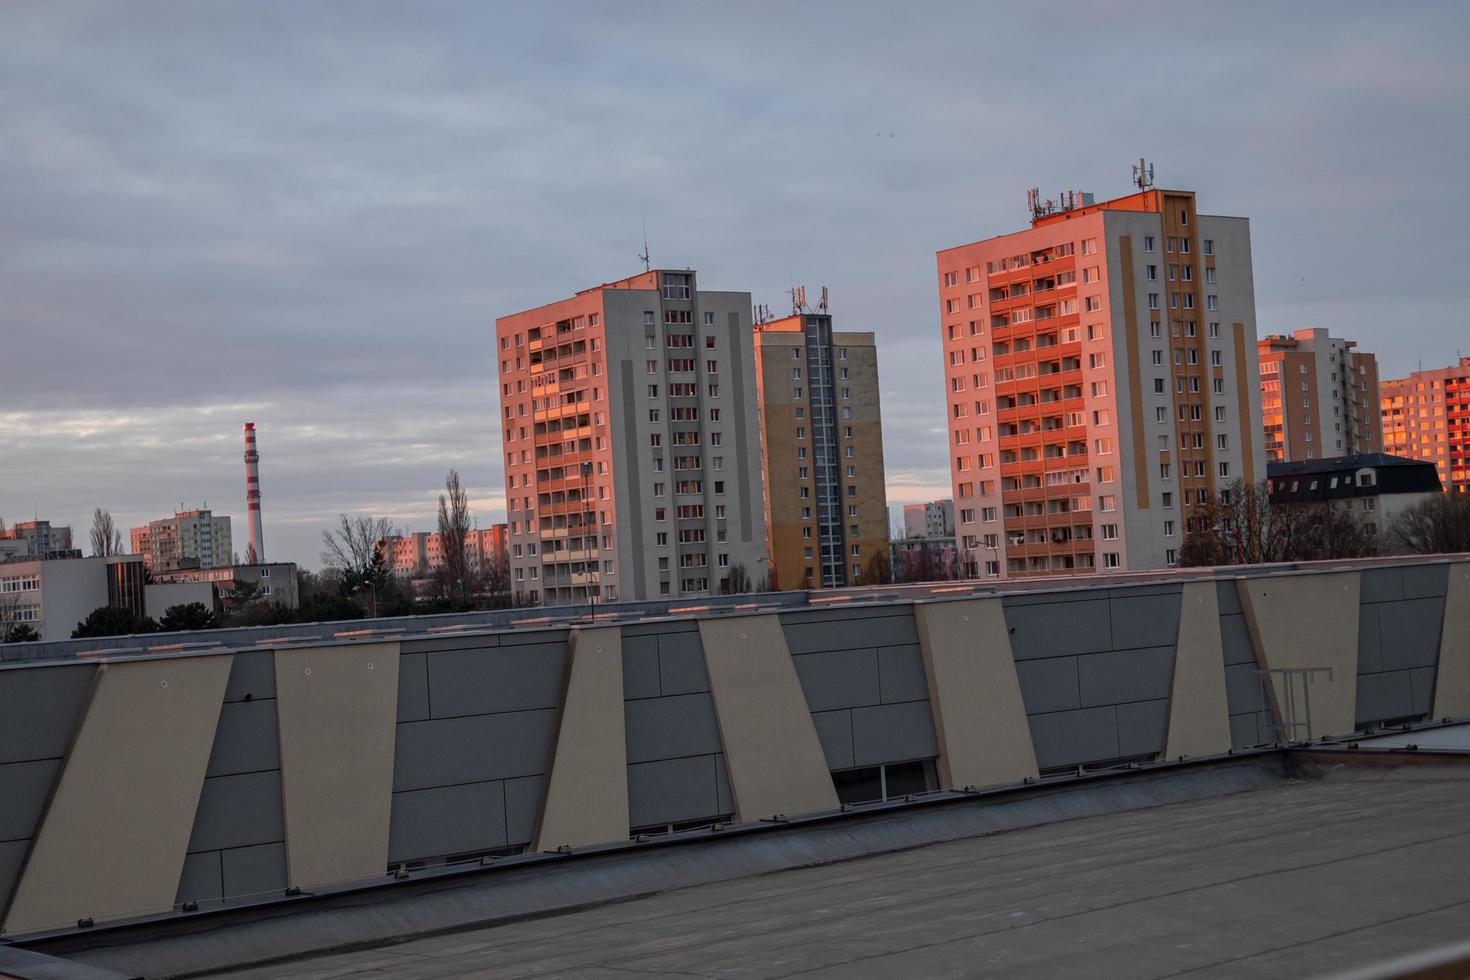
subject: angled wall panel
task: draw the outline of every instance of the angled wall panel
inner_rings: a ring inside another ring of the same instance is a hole
[[[279,649],[274,652],[288,884],[305,888],[383,875],[387,867],[394,766],[395,722],[398,702],[399,648],[397,641]]]
[[[1294,710],[1297,723],[1305,723],[1308,706],[1311,717],[1310,731],[1303,725],[1290,736],[1298,738],[1348,734],[1355,730],[1360,611],[1360,575],[1359,571],[1276,575],[1238,579],[1238,594],[1261,666],[1270,669],[1328,667],[1333,671],[1330,681],[1324,672],[1313,675],[1309,681],[1299,675],[1294,681]],[[1280,675],[1271,676],[1275,716],[1281,722],[1285,711],[1286,683]]]
[[[5,920],[5,932],[16,933],[70,925],[83,918],[98,920],[163,911],[173,906],[183,872],[186,852],[232,662],[230,654],[106,663],[98,667],[90,702],[36,836]]]
[[[737,820],[752,820],[780,813],[799,813],[835,808],[839,805],[821,745],[777,615],[765,615],[719,619],[700,619],[699,629]]]
[[[1037,775],[1037,758],[1017,676],[1017,665],[1012,655],[1005,613],[1000,598],[915,603],[915,616],[938,743],[941,787],[951,789],[1016,781]]]
[[[1470,562],[1460,562],[1449,567],[1437,668],[1434,684],[1432,717],[1438,718],[1470,716]]]
[[[598,843],[626,839],[629,831],[628,779],[624,719],[621,629],[614,627],[572,630],[569,643],[567,679],[546,793],[533,850],[553,850],[563,845]]]
[[[1226,753],[1233,746],[1226,693],[1224,661],[1217,588],[1215,581],[1197,581],[1184,583],[1169,702],[1165,757],[1198,756]]]

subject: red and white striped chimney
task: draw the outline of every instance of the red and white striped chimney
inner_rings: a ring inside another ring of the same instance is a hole
[[[249,543],[246,561],[250,563],[263,563],[265,559],[261,513],[261,495],[259,483],[258,467],[259,455],[256,447],[255,426],[253,422],[245,422],[243,427],[244,433],[244,458],[246,474],[246,499],[249,523]]]

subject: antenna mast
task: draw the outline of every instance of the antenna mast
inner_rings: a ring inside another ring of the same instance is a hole
[[[646,215],[643,216],[643,250],[639,257],[645,267],[645,272],[651,271],[651,266],[646,225]]]
[[[1145,159],[1141,157],[1137,164],[1133,165],[1133,180],[1140,190],[1146,190],[1154,185],[1154,169],[1152,164],[1148,164]]]

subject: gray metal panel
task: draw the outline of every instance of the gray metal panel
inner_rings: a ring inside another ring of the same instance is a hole
[[[1023,661],[1016,664],[1016,672],[1026,713],[1033,714],[1075,709],[1081,706],[1076,657],[1059,657],[1040,660]]]
[[[277,731],[276,700],[272,699],[231,702],[222,706],[206,773],[207,777],[280,769],[279,740]]]
[[[188,851],[195,852],[283,841],[284,830],[280,775],[277,771],[216,777],[204,780]]]
[[[640,699],[659,697],[661,692],[657,638],[653,636],[643,636],[629,637],[625,635],[622,640],[624,699]]]
[[[1355,719],[1358,724],[1401,718],[1412,713],[1412,699],[1409,670],[1401,670],[1376,673],[1357,677],[1357,699]]]
[[[628,766],[630,825],[636,827],[681,822],[721,814],[714,754],[697,757],[665,760]]]
[[[1359,608],[1358,657],[1357,672],[1360,676],[1382,670],[1380,643],[1380,628],[1377,604],[1362,604]]]
[[[1384,670],[1388,670],[1433,666],[1437,663],[1444,603],[1444,597],[1436,597],[1385,603],[1379,605],[1381,659]]]
[[[1262,707],[1261,682],[1255,664],[1236,664],[1226,666],[1225,673],[1228,711],[1233,714],[1259,711]]]
[[[221,853],[224,892],[227,897],[259,895],[274,892],[282,892],[287,887],[285,846],[281,842],[226,850]]]
[[[911,608],[905,608],[900,612],[871,616],[859,616],[855,610],[849,618],[817,622],[783,625],[789,649],[793,655],[854,648],[914,644],[918,641]]]
[[[656,760],[719,753],[722,749],[710,694],[694,694],[625,702],[625,727],[627,743],[627,759],[630,764]]]
[[[1404,598],[1403,585],[1403,569],[1399,567],[1388,567],[1384,568],[1368,568],[1361,571],[1360,603],[1375,603],[1400,600]]]
[[[1220,616],[1221,638],[1225,664],[1245,664],[1256,665],[1257,661],[1247,622],[1243,614],[1235,614]]]
[[[565,627],[550,628],[521,629],[499,634],[495,637],[500,647],[509,647],[529,645],[560,645],[564,647],[569,640],[570,630]]]
[[[402,641],[400,648],[400,657],[404,655],[456,650],[483,649],[500,646],[500,636],[493,634],[466,634],[462,632],[455,632],[442,635],[418,638],[407,638]]]
[[[95,665],[88,664],[41,667],[0,671],[0,738],[0,763],[27,761],[62,757],[69,746],[92,681]]]
[[[394,792],[544,773],[548,764],[557,718],[556,710],[543,710],[417,722],[397,726],[394,765]]]
[[[1119,756],[1116,708],[1107,706],[1029,716],[1028,720],[1032,736],[1038,767],[1046,768],[1111,759]]]
[[[25,840],[7,842],[0,842],[0,908],[4,908],[8,903],[19,878],[25,858],[28,852],[30,842]]]
[[[938,750],[931,709],[927,701],[853,708],[852,713],[853,743],[853,766],[864,766],[937,757]]]
[[[27,839],[34,836],[42,811],[50,794],[62,761],[53,759],[0,765],[0,841]]]
[[[1040,604],[1012,604],[1012,595],[1003,598],[1003,607],[1010,634],[1012,649],[1016,661],[1104,651],[1110,649],[1111,633],[1109,601],[1105,599],[1081,600]]]
[[[1117,705],[1117,726],[1119,755],[1123,757],[1163,752],[1165,745],[1168,709],[1168,700],[1151,700]]]
[[[1232,747],[1249,747],[1260,743],[1260,739],[1268,736],[1263,733],[1258,735],[1258,717],[1254,714],[1231,714],[1230,719]]]
[[[812,717],[830,771],[851,768],[855,765],[854,760],[851,712],[849,708],[833,711],[814,713]]]
[[[543,775],[538,775],[504,780],[507,838],[507,845],[528,845],[535,835],[536,822],[547,778]]]
[[[1234,615],[1243,613],[1243,609],[1240,603],[1236,583],[1232,580],[1226,580],[1216,582],[1217,596],[1217,602],[1220,615]]]
[[[276,694],[273,652],[268,650],[239,652],[234,654],[224,698],[226,702],[244,701],[247,697],[251,699],[275,698]]]
[[[430,700],[434,719],[470,715],[558,707],[562,695],[567,649],[565,642],[504,646],[487,650],[439,652],[428,655]]]
[[[718,811],[722,816],[734,813],[733,798],[729,782],[726,760],[724,754],[719,754],[715,758]]]
[[[917,700],[927,700],[929,696],[920,647],[916,644],[878,648],[878,657],[881,703],[893,703]]]
[[[1078,658],[1078,673],[1083,707],[1167,698],[1170,694],[1175,653],[1173,647],[1167,647],[1096,654]]]
[[[396,719],[398,723],[427,720],[430,716],[430,708],[427,666],[427,655],[422,653],[401,654],[399,660],[400,670]]]
[[[1422,715],[1428,715],[1432,710],[1433,705],[1432,701],[1437,668],[1431,667],[1409,669],[1411,692],[1411,710],[1413,714]]]
[[[186,855],[183,867],[176,899],[176,903],[219,901],[224,897],[221,856],[219,850]]]
[[[710,687],[699,634],[695,632],[680,632],[660,635],[657,639],[662,695],[667,696],[710,692]]]
[[[1117,597],[1109,599],[1111,608],[1112,644],[1114,650],[1171,646],[1177,641],[1182,593]]]
[[[808,654],[792,657],[809,709],[814,712],[880,703],[879,673],[877,653],[874,648]]]
[[[1403,597],[1409,599],[1446,596],[1447,591],[1449,565],[1445,564],[1433,564],[1431,565],[1407,565],[1402,567],[1403,585]]]
[[[507,842],[504,783],[497,781],[485,782],[393,794],[388,861],[392,863],[503,848]]]

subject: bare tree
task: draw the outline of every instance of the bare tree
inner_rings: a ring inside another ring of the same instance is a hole
[[[1456,553],[1470,551],[1470,494],[1458,493],[1442,493],[1421,501],[1408,508],[1395,519],[1389,531],[1390,543],[1398,550],[1415,554]]]
[[[38,640],[40,636],[27,620],[21,618],[19,598],[14,596],[0,596],[0,643],[28,642]]]
[[[1195,512],[1194,524],[1185,537],[1178,560],[1181,566],[1208,566],[1258,564],[1370,556],[1378,553],[1377,536],[1347,501],[1343,506],[1331,501],[1290,502],[1272,503],[1266,481],[1248,484],[1238,479]]]
[[[390,578],[386,552],[387,541],[397,533],[389,518],[376,518],[361,514],[353,516],[340,514],[337,528],[322,533],[323,549],[319,558],[327,569],[335,570],[340,577],[341,588],[344,593],[352,593],[366,585],[380,591],[388,587]]]
[[[893,581],[893,566],[887,547],[874,551],[864,569],[862,578],[864,584],[872,585],[879,584],[887,584]]]
[[[467,603],[477,589],[466,555],[466,538],[471,531],[471,521],[466,492],[462,486],[457,470],[451,468],[446,475],[445,492],[439,496],[438,527],[443,557],[443,576],[447,595],[461,603]]]
[[[721,583],[721,593],[730,595],[743,594],[751,591],[752,582],[748,571],[743,563],[736,562],[731,564],[727,576]]]
[[[91,549],[94,557],[109,557],[124,554],[122,532],[116,528],[110,511],[96,507],[90,532]]]

